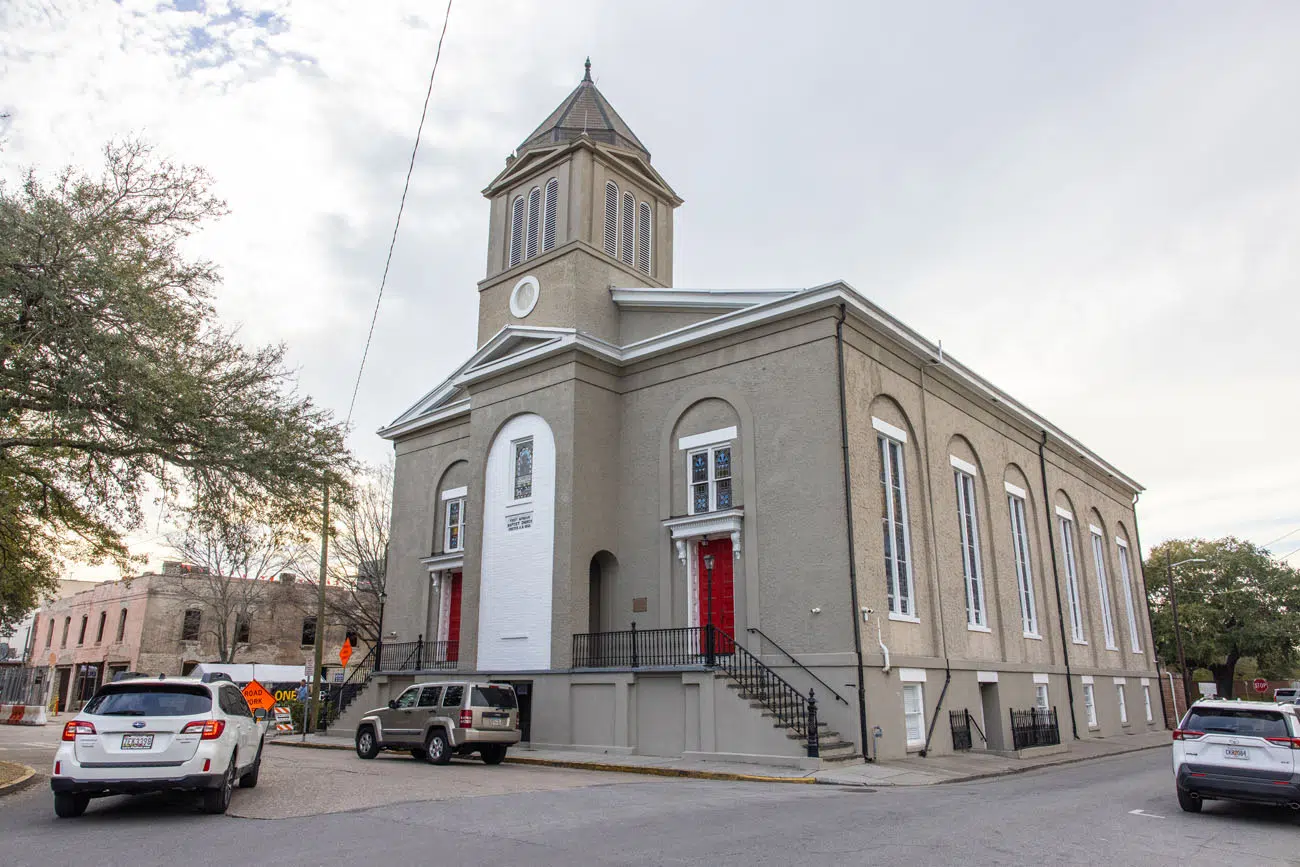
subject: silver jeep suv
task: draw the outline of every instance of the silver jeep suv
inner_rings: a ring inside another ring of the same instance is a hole
[[[507,683],[452,681],[414,684],[384,707],[368,711],[357,725],[355,745],[358,757],[371,760],[382,750],[405,750],[416,758],[435,764],[447,764],[453,755],[467,755],[477,752],[485,763],[493,765],[503,762],[509,746],[519,742],[518,705],[513,687]]]

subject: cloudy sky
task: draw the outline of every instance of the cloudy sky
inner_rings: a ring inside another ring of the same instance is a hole
[[[488,207],[480,192],[510,152],[578,82],[588,54],[599,86],[654,154],[654,164],[687,201],[677,215],[675,272],[679,286],[806,286],[843,278],[1146,485],[1138,510],[1147,547],[1169,536],[1237,534],[1272,546],[1279,555],[1300,548],[1299,346],[1300,204],[1300,3],[1003,3],[549,2],[456,1],[386,294],[354,419],[353,447],[367,460],[383,460],[387,445],[373,434],[473,351],[477,280],[483,277]],[[0,175],[12,179],[24,167],[96,166],[105,140],[142,134],[168,155],[209,168],[232,212],[194,243],[224,271],[220,310],[252,342],[285,341],[307,391],[345,415],[445,8],[441,1],[5,0],[0,22]],[[138,534],[144,551],[157,529]]]

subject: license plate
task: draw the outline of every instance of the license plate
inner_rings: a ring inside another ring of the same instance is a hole
[[[1244,760],[1248,760],[1249,756],[1249,752],[1246,748],[1232,747],[1224,747],[1224,757],[1228,759]]]
[[[154,734],[147,734],[145,735],[124,735],[122,739],[121,746],[121,750],[143,750],[152,749],[154,738]]]
[[[485,722],[490,726],[495,727],[505,727],[508,723],[508,718],[485,718]]]

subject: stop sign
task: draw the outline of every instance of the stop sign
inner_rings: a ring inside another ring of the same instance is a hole
[[[1256,692],[1262,694],[1266,692],[1268,688],[1268,681],[1262,678],[1258,678],[1253,681],[1253,687]]]

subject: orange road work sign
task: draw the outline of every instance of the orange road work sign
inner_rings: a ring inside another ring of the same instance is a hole
[[[352,655],[352,647],[350,641],[345,640],[339,652],[339,659],[341,664],[346,667]]]
[[[241,690],[251,708],[269,711],[274,707],[276,703],[273,695],[257,681],[253,679]]]

